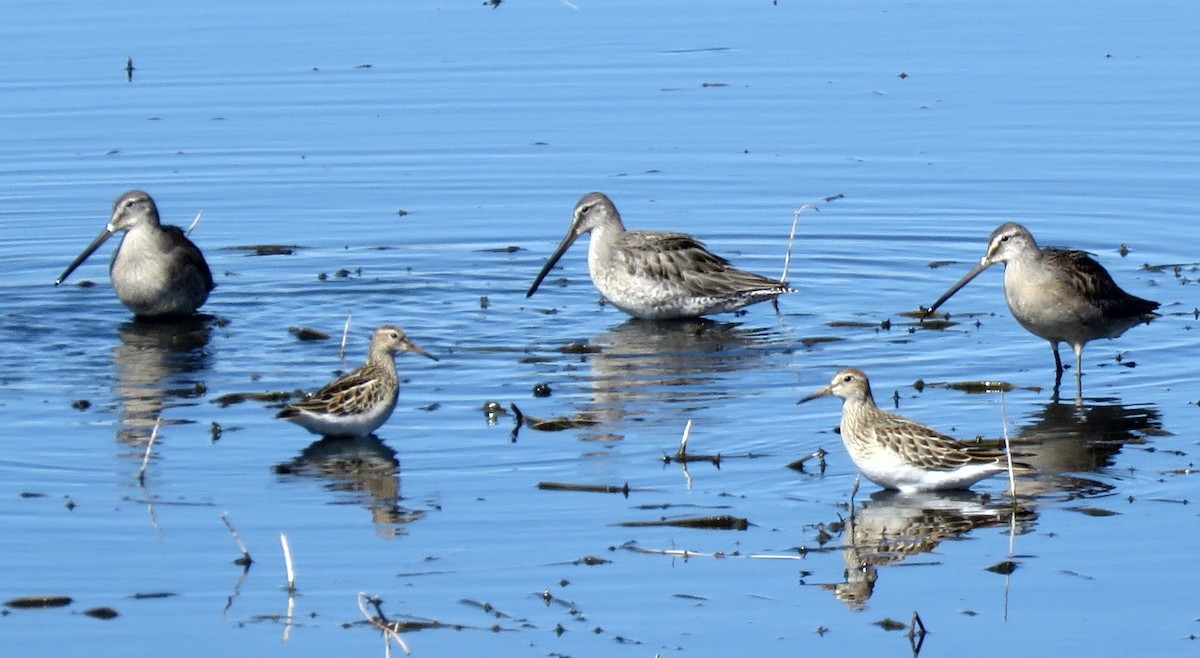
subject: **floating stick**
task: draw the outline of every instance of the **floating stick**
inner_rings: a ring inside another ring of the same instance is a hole
[[[196,227],[202,216],[203,212],[204,211],[200,211],[196,216],[185,233],[185,236],[190,236],[192,230]]]
[[[348,313],[346,321],[344,325],[343,333],[339,351],[339,359],[344,360],[349,328],[352,316],[352,313]]]
[[[819,208],[812,204],[806,204],[794,211],[794,218],[785,255],[785,261],[783,270],[780,281],[786,285],[790,263],[794,239],[801,213],[808,208],[819,212]]]
[[[357,596],[358,606],[363,615],[370,624],[384,632],[386,652],[390,656],[390,646],[389,639],[394,639],[406,655],[410,655],[411,651],[398,632],[384,614],[381,608],[382,601],[377,597],[368,595],[364,592],[359,592]],[[369,603],[374,607],[376,615],[370,614],[364,605],[364,601]]]
[[[153,446],[155,442],[159,429],[161,421],[161,414],[156,420],[151,434],[149,438],[143,460],[137,477],[139,485],[144,486],[145,473],[147,469]]]
[[[242,557],[233,562],[248,568],[253,561],[246,546],[233,526],[228,517],[227,512],[222,512],[221,517],[223,521],[231,533],[242,553]]]
[[[287,579],[287,589],[291,594],[296,591],[292,557],[289,544],[285,534],[280,531],[280,539],[284,557]]]

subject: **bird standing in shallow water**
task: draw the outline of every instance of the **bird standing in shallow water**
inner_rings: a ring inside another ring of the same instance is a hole
[[[801,399],[798,404],[820,397],[837,396],[843,400],[840,430],[842,441],[855,466],[868,478],[883,487],[907,492],[965,489],[981,479],[1007,470],[1007,460],[1003,451],[967,444],[895,413],[880,409],[874,401],[868,378],[861,369],[847,368],[836,373],[830,384]],[[1030,470],[1029,465],[1013,462],[1014,470]]]
[[[933,312],[983,270],[998,262],[1005,263],[1004,291],[1007,304],[1015,319],[1028,331],[1050,342],[1056,363],[1056,394],[1063,370],[1058,348],[1060,341],[1070,344],[1076,356],[1077,399],[1081,399],[1082,351],[1088,341],[1099,338],[1116,338],[1134,325],[1150,321],[1159,316],[1153,312],[1160,304],[1130,294],[1121,289],[1103,267],[1083,251],[1039,247],[1030,232],[1022,225],[1010,222],[1000,226],[991,234],[986,252],[978,264],[969,271],[926,311],[926,315]]]
[[[387,421],[396,406],[398,395],[398,381],[394,358],[398,352],[413,352],[437,361],[435,357],[411,342],[402,329],[392,325],[381,325],[373,334],[365,363],[328,384],[304,400],[287,405],[277,416],[293,422],[316,434],[327,436],[368,436]]]
[[[147,193],[139,190],[133,190],[123,194],[114,202],[112,216],[105,228],[76,258],[54,282],[59,285],[81,264],[116,232],[121,231],[125,233],[113,254],[110,266],[110,277],[119,300],[138,317],[149,318],[190,315],[203,305],[214,286],[211,272],[201,252],[179,227],[161,224],[155,203]]]
[[[548,260],[527,292],[527,297],[532,296],[548,273],[577,238],[591,231],[588,255],[589,274],[595,286],[604,298],[627,314],[640,319],[679,319],[733,311],[750,304],[775,299],[778,295],[792,291],[784,282],[735,268],[726,260],[709,252],[702,243],[689,234],[626,229],[612,201],[603,193],[593,192],[582,197],[575,207],[570,229]]]

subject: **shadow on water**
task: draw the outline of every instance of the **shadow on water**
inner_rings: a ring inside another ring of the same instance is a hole
[[[371,514],[372,522],[379,526],[379,534],[388,538],[404,535],[402,525],[424,518],[425,511],[406,509],[400,505],[400,465],[396,451],[385,444],[377,437],[373,435],[366,437],[324,437],[310,444],[289,462],[278,464],[274,467],[275,473],[285,476],[318,478],[328,480],[327,490],[363,494],[368,498],[366,505]]]
[[[585,376],[591,391],[591,399],[580,414],[611,429],[648,417],[661,417],[664,405],[678,405],[681,412],[710,406],[714,401],[737,395],[721,383],[729,374],[754,368],[771,352],[766,346],[785,342],[778,332],[761,328],[744,328],[736,323],[699,319],[676,321],[653,321],[630,319],[592,338],[588,343],[599,350],[587,356],[589,371]],[[621,434],[581,435],[583,439],[600,440],[621,439]]]
[[[1005,500],[991,501],[985,496],[967,491],[907,494],[889,490],[879,490],[854,508],[849,519],[842,524],[843,558],[845,567],[844,582],[820,585],[852,609],[863,609],[873,593],[879,578],[878,567],[893,565],[931,551],[944,541],[964,538],[975,529],[1015,525],[1016,534],[1025,534],[1036,520],[1036,513],[1030,509],[1012,506]]]
[[[197,315],[171,322],[136,320],[123,323],[117,329],[119,341],[112,352],[115,369],[115,396],[120,407],[120,425],[116,437],[123,442],[135,444],[148,440],[156,420],[166,410],[180,405],[171,402],[200,397],[206,393],[206,384],[201,376],[208,367],[209,355],[206,347],[211,337],[212,316]],[[191,421],[164,418],[163,425],[178,424]]]

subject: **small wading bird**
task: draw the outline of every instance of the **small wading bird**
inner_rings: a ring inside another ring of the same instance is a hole
[[[1131,295],[1119,287],[1104,268],[1083,251],[1039,247],[1030,232],[1022,225],[1010,222],[1000,226],[991,233],[985,254],[980,261],[934,303],[924,314],[931,314],[953,295],[985,269],[998,262],[1005,263],[1004,286],[1005,299],[1012,315],[1027,331],[1050,342],[1056,365],[1056,394],[1063,370],[1058,348],[1061,341],[1071,345],[1076,358],[1077,399],[1081,398],[1082,352],[1086,342],[1099,338],[1116,338],[1135,325],[1148,322],[1159,316],[1153,311],[1159,307],[1158,303]]]
[[[124,235],[112,257],[109,270],[111,280],[119,300],[138,317],[149,318],[190,315],[203,305],[214,286],[211,272],[201,252],[179,227],[161,224],[154,200],[145,191],[133,190],[123,194],[114,202],[111,219],[94,241],[83,250],[55,281],[56,287],[116,232],[123,231]]]
[[[313,433],[326,436],[342,436],[357,437],[368,436],[386,422],[394,411],[398,397],[398,381],[394,358],[398,352],[414,352],[437,362],[436,358],[411,342],[402,329],[392,325],[381,325],[373,334],[365,363],[328,384],[304,400],[287,405],[277,416],[298,424]]]
[[[591,232],[587,267],[594,286],[608,302],[635,318],[654,320],[688,318],[733,311],[750,304],[775,299],[778,295],[792,291],[784,282],[735,268],[725,259],[709,252],[701,241],[688,234],[639,230],[626,230],[612,201],[603,193],[593,192],[582,197],[576,205],[569,231],[550,257],[527,292],[527,297],[532,296],[548,273],[577,238]]]
[[[843,400],[840,428],[842,441],[855,466],[869,479],[883,487],[907,493],[925,491],[965,489],[982,479],[1007,470],[1007,460],[1004,451],[967,444],[895,413],[880,409],[874,401],[867,375],[858,368],[847,368],[836,372],[830,384],[799,400],[797,405],[819,397],[836,396]],[[1030,470],[1027,464],[1013,462],[1014,470]]]

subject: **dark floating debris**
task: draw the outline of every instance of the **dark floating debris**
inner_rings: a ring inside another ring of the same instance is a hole
[[[557,348],[557,351],[566,354],[593,354],[601,352],[601,347],[589,345],[579,342],[571,342]]]
[[[910,627],[901,621],[895,620],[889,617],[873,623],[886,631],[899,631],[908,629]]]
[[[510,245],[503,247],[488,248],[479,250],[484,253],[516,253],[524,250],[523,248],[513,245]]]
[[[298,340],[305,341],[328,340],[331,336],[324,332],[314,329],[306,327],[289,326],[288,332],[297,338]]]
[[[588,416],[582,414],[573,418],[562,417],[551,419],[540,419],[532,417],[527,417],[513,404],[509,404],[517,419],[517,425],[514,429],[512,437],[515,442],[517,430],[523,424],[535,430],[551,432],[562,431],[578,427],[586,427],[596,425],[597,421]]]
[[[549,397],[552,392],[551,387],[545,383],[536,383],[532,390],[534,397],[541,398]]]
[[[6,601],[4,605],[8,607],[22,609],[32,609],[64,607],[70,605],[74,600],[68,596],[42,595],[36,595],[13,598]]]
[[[623,527],[675,527],[704,529],[735,530],[746,531],[750,524],[748,519],[729,515],[715,515],[717,516],[693,517],[677,519],[663,519],[651,521],[640,521],[620,522],[613,525]]]
[[[588,555],[573,562],[572,564],[588,566],[597,566],[611,563],[612,561],[604,558]]]
[[[1077,512],[1088,516],[1097,517],[1106,517],[1118,515],[1121,513],[1115,511],[1102,508],[1087,506],[1078,506],[1074,507],[1068,507],[1067,510]]]
[[[619,486],[611,485],[578,484],[547,481],[542,481],[537,484],[537,488],[541,490],[586,492],[593,493],[619,493],[627,498],[631,490],[628,483]]]
[[[846,338],[830,336],[814,336],[800,339],[801,344],[806,347],[813,347],[813,346],[826,343],[841,342]]]
[[[127,56],[126,63],[124,69],[126,73],[127,79],[128,82],[132,82],[134,69],[136,70],[133,64],[131,56]]]
[[[1010,575],[1017,569],[1018,565],[1015,561],[1009,560],[1005,560],[986,568],[985,570],[1002,575]]]
[[[224,394],[213,399],[212,402],[224,407],[245,402],[250,400],[262,402],[284,402],[291,399],[294,394],[290,392],[274,391],[266,392],[239,392]]]
[[[824,474],[827,465],[825,459],[827,452],[822,448],[818,448],[817,450],[786,465],[789,468],[801,472],[805,472],[805,464],[814,458],[818,459],[819,469],[819,473]]]
[[[71,403],[72,408],[82,411],[88,409],[91,405],[90,401],[83,399],[78,399]]]
[[[108,620],[113,619],[119,616],[119,613],[114,609],[110,607],[95,607],[84,611],[84,614],[91,617],[104,620]]]
[[[1041,386],[1029,386],[1019,387],[1008,382],[989,380],[973,380],[953,382],[928,382],[922,379],[917,379],[912,385],[919,393],[928,387],[947,388],[964,392],[970,394],[1009,392],[1016,390],[1025,390],[1033,392],[1040,392]]]
[[[260,256],[279,255],[290,255],[304,247],[297,245],[284,245],[260,244],[258,245],[240,245],[227,247],[228,250],[237,251],[250,252],[250,255]]]

